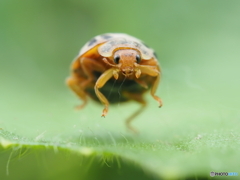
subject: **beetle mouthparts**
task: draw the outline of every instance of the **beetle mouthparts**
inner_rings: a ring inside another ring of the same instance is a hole
[[[122,69],[122,74],[125,76],[129,76],[133,74],[133,69],[129,68],[125,69]]]

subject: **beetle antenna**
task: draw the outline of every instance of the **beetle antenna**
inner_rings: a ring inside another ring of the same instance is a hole
[[[111,95],[112,92],[117,80],[115,78],[113,85],[112,85],[109,93],[107,98],[109,99]]]
[[[126,76],[124,76],[124,78],[122,82],[119,87],[118,91],[119,97],[119,105],[120,103],[121,95],[120,91],[122,87],[122,86],[124,83],[126,79]]]

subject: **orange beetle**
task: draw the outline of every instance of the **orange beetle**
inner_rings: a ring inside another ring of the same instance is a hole
[[[155,95],[156,90],[160,81],[160,77],[161,73],[159,64],[156,55],[153,50],[145,45],[138,39],[129,35],[121,33],[108,33],[106,34],[98,35],[85,44],[77,57],[73,62],[71,66],[71,75],[67,80],[67,84],[77,95],[83,102],[78,108],[81,109],[86,105],[88,96],[97,101],[103,103],[104,107],[102,114],[103,118],[107,115],[109,107],[109,103],[117,103],[132,100],[139,102],[142,105],[140,109],[130,116],[126,121],[127,127],[133,131],[136,131],[130,124],[134,117],[138,115],[146,106],[146,102],[143,97],[143,95],[151,86],[151,96],[159,103],[159,107],[163,106],[160,98]],[[111,95],[108,99],[105,97],[111,94]]]

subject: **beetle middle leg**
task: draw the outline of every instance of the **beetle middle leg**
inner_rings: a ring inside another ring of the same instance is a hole
[[[69,77],[66,81],[66,83],[77,95],[83,102],[83,103],[75,108],[80,109],[82,109],[87,103],[87,95],[84,91],[84,89],[82,89],[79,85],[80,82],[82,82],[78,79],[80,78],[73,77]]]
[[[72,75],[66,80],[66,84],[72,89],[83,102],[81,105],[77,106],[77,109],[82,109],[87,103],[87,95],[85,91],[85,90],[89,84],[93,81],[94,77],[93,71],[95,71],[104,72],[105,68],[102,65],[90,58],[83,57],[81,58],[76,60],[72,65]]]
[[[90,58],[84,57],[83,56],[80,60],[80,62],[82,69],[84,72],[84,73],[87,77],[85,81],[81,82],[81,86],[84,87],[85,87],[91,82],[94,80],[94,76],[93,71],[103,72],[105,71],[105,67],[99,63],[95,60]]]

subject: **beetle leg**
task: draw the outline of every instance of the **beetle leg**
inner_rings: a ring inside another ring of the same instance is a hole
[[[158,101],[159,105],[159,107],[162,107],[162,102],[161,98],[155,95],[155,93],[157,89],[158,85],[160,81],[160,72],[159,74],[156,78],[155,82],[154,82],[152,87],[151,90],[151,94],[153,98],[157,101]]]
[[[134,64],[137,69],[137,70],[135,75],[138,79],[141,74],[146,74],[152,76],[156,76],[160,73],[158,69],[154,66],[144,65],[140,65],[136,63]]]
[[[81,86],[84,87],[86,87],[89,83],[93,81],[94,77],[93,73],[91,72],[95,71],[104,72],[105,70],[104,66],[103,66],[95,61],[95,60],[90,58],[82,57],[80,60],[81,66],[84,72],[84,73],[87,77],[87,79],[85,81],[81,82]]]
[[[96,94],[99,99],[104,105],[105,106],[102,113],[102,117],[105,117],[108,111],[109,102],[108,101],[104,95],[98,90],[103,87],[108,80],[112,77],[113,77],[114,68],[111,68],[109,69],[102,74],[98,79],[95,85],[94,89]]]
[[[148,89],[148,86],[145,81],[143,81],[139,79],[135,79],[136,82],[141,86],[146,89]]]
[[[87,103],[87,95],[85,91],[85,90],[88,85],[93,79],[94,77],[92,73],[94,71],[105,71],[105,69],[103,66],[92,59],[84,57],[83,57],[79,59],[76,59],[72,65],[72,76],[70,77],[66,80],[66,84],[70,87],[83,102],[83,103],[75,108],[80,109],[82,109]],[[80,67],[83,69],[80,69],[78,68]],[[79,70],[80,70],[81,73],[79,73]]]
[[[136,67],[140,69],[142,74],[146,74],[151,76],[156,77],[156,80],[155,80],[151,89],[151,94],[154,99],[159,103],[159,107],[163,106],[162,105],[162,101],[160,97],[159,99],[159,97],[155,95],[155,93],[157,89],[158,85],[160,81],[160,76],[161,78],[159,70],[158,71],[155,67],[146,65],[135,65]]]
[[[125,123],[128,129],[135,133],[139,132],[133,127],[132,127],[131,123],[135,118],[137,116],[145,109],[147,103],[146,102],[143,98],[143,94],[133,94],[126,92],[123,94],[131,99],[136,101],[140,103],[141,105],[141,107],[129,117],[126,119]]]
[[[69,77],[66,81],[66,83],[78,96],[83,102],[83,103],[75,108],[79,109],[82,109],[87,103],[87,96],[83,89],[79,86],[79,79],[75,77]]]

